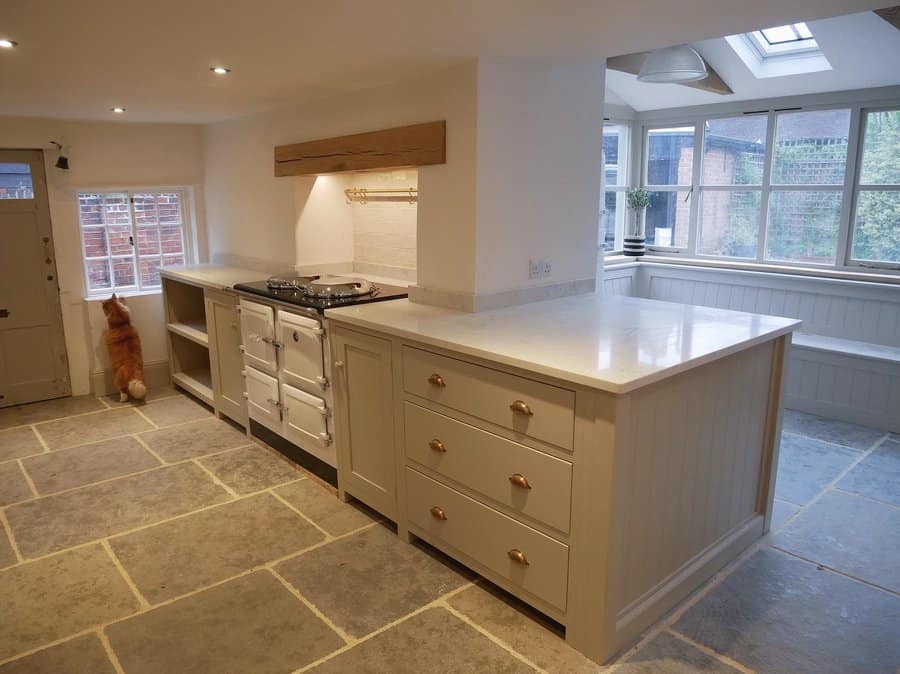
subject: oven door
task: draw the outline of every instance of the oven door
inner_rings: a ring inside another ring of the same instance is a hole
[[[325,400],[287,384],[282,384],[281,391],[282,395],[283,437],[333,466],[336,465],[335,453],[332,445],[332,438],[329,428],[330,411]]]
[[[324,374],[324,332],[319,321],[279,309],[277,317],[277,337],[281,347],[281,381],[312,392],[320,391],[327,387],[328,382]]]
[[[274,311],[272,307],[241,298],[240,303],[241,330],[244,359],[245,365],[273,374],[277,372],[277,354],[275,332]]]
[[[247,391],[248,409],[249,417],[275,432],[280,434],[282,429],[282,419],[281,412],[282,404],[279,398],[279,388],[278,379],[248,366],[245,371],[245,382]]]

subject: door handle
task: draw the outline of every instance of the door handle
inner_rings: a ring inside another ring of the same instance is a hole
[[[283,345],[282,343],[270,337],[265,336],[261,338],[263,342],[270,344],[277,349],[282,347]]]

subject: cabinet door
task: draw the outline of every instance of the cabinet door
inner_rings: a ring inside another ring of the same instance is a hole
[[[282,431],[281,404],[279,398],[279,388],[277,379],[252,367],[247,367],[245,378],[248,396],[248,410],[250,419],[258,422],[279,435]]]
[[[325,400],[287,384],[282,384],[281,389],[282,397],[283,437],[332,466],[336,466],[335,452],[329,428],[329,411]]]
[[[241,333],[244,350],[244,360],[247,365],[262,371],[275,374],[277,370],[277,351],[275,345],[275,334],[274,311],[272,307],[241,298],[240,302],[241,312]]]
[[[337,445],[340,483],[343,490],[391,519],[397,519],[396,466],[394,442],[393,390],[391,362],[391,344],[388,340],[340,328],[331,331],[335,398],[335,440]]]
[[[243,366],[240,349],[240,319],[238,314],[236,297],[232,294],[206,290],[206,313],[209,338],[210,360],[213,384],[214,405],[218,413],[223,414],[243,425],[247,425],[247,408],[244,394]]]
[[[277,337],[281,345],[281,376],[283,381],[308,390],[315,391],[324,389],[327,383],[323,369],[323,331],[318,321],[279,309],[277,316]]]

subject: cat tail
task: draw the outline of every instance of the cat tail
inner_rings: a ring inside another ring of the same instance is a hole
[[[128,394],[134,399],[141,400],[145,398],[147,391],[146,387],[143,381],[135,378],[130,380],[128,383]]]

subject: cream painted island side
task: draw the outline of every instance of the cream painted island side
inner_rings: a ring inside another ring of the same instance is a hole
[[[783,370],[796,320],[633,298],[587,295],[473,314],[398,300],[326,311],[335,367],[336,437],[341,495],[357,498],[396,521],[400,535],[425,540],[566,626],[566,641],[599,663],[609,659],[684,597],[769,529],[779,443]]]

